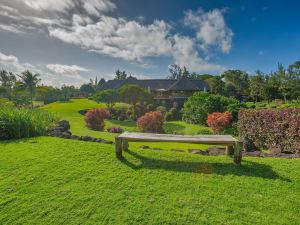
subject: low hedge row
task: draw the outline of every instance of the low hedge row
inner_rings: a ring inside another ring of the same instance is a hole
[[[265,149],[275,148],[279,148],[283,151],[294,152],[300,149],[300,109],[293,109],[263,109],[262,110],[248,109],[241,110],[239,113],[238,124],[238,131],[241,138],[250,138],[256,145],[258,147]]]

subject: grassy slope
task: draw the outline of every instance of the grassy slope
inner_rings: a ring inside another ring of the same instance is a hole
[[[114,137],[118,134],[113,134],[106,132],[93,131],[86,128],[82,115],[78,113],[79,110],[100,107],[105,107],[105,104],[97,104],[96,102],[86,99],[75,99],[68,102],[62,103],[58,102],[47,105],[41,108],[57,114],[61,118],[70,121],[71,127],[71,132],[76,135],[84,136],[85,135],[89,135],[95,137],[99,137],[108,140],[114,140]],[[165,129],[168,133],[172,133],[197,134],[201,130],[208,130],[209,128],[201,126],[190,124],[184,122],[178,121],[174,121],[170,122],[165,122]],[[171,148],[186,150],[189,148],[199,148],[203,149],[209,147],[206,145],[196,145],[192,144],[172,143],[132,143],[133,146],[147,145],[151,147],[159,147],[165,149],[173,149]],[[119,126],[127,131],[138,131],[135,122],[128,121],[106,120],[106,127]]]
[[[80,224],[84,223],[93,224],[147,224],[300,224],[300,188],[300,159],[291,160],[267,158],[246,158],[240,167],[233,166],[231,159],[225,156],[213,157],[163,151],[144,150],[133,148],[124,154],[126,160],[122,162],[117,160],[114,155],[114,146],[45,137],[0,143],[0,224]]]

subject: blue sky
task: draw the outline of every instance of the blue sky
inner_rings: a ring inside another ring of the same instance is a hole
[[[165,78],[168,74],[168,66],[173,63],[177,63],[193,72],[217,74],[227,69],[241,69],[251,73],[258,69],[266,72],[275,71],[278,61],[286,66],[299,59],[300,55],[300,1],[220,1],[148,0],[37,0],[2,0],[0,4],[0,67],[11,71],[18,72],[27,69],[40,73],[44,83],[56,86],[64,84],[71,84],[78,85],[95,76],[111,79],[116,69],[125,70],[129,73],[140,78]]]

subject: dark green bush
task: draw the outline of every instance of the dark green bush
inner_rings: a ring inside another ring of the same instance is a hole
[[[206,123],[207,118],[208,114],[215,112],[224,112],[229,110],[229,105],[240,105],[239,101],[233,98],[230,98],[218,95],[214,95],[209,93],[199,92],[197,92],[190,97],[189,97],[187,101],[185,102],[183,110],[183,120],[189,123],[197,124],[201,124],[205,125]],[[237,108],[232,106],[231,106],[231,108]]]
[[[181,120],[182,118],[182,114],[181,110],[180,110],[177,108],[172,108],[167,112],[165,114],[165,120],[168,121],[172,121]]]
[[[4,107],[0,109],[0,139],[4,140],[5,139],[15,139],[31,137],[45,135],[47,134],[47,129],[53,125],[56,121],[56,119],[53,115],[48,112],[36,109],[32,110],[23,108],[19,109],[11,107]]]
[[[122,104],[124,105],[116,105],[110,108],[109,107],[110,117],[111,119],[123,121],[124,120],[128,120],[129,118],[127,114],[128,108],[129,110],[129,105]]]

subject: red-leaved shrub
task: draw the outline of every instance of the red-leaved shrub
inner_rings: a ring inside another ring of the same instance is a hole
[[[92,109],[88,111],[85,115],[84,119],[87,127],[93,130],[102,131],[105,125],[104,120],[109,117],[109,111],[103,108],[95,108],[97,109]]]
[[[138,126],[143,132],[154,133],[164,133],[163,125],[164,123],[164,119],[163,114],[159,111],[153,111],[155,112],[151,112],[147,113],[139,118],[138,118],[137,122]]]
[[[300,109],[293,108],[295,109],[289,108],[291,109],[268,109],[258,110],[252,109],[242,110],[239,112],[238,125],[238,130],[240,138],[248,138],[252,140],[255,144],[257,146],[264,149],[279,148],[283,151],[294,152],[298,149],[300,152]]]
[[[231,123],[231,118],[232,118],[230,113],[228,112],[221,113],[219,112],[215,112],[208,115],[207,121],[206,121],[208,126],[211,127],[214,132],[214,133],[218,133],[225,128],[227,128]]]

